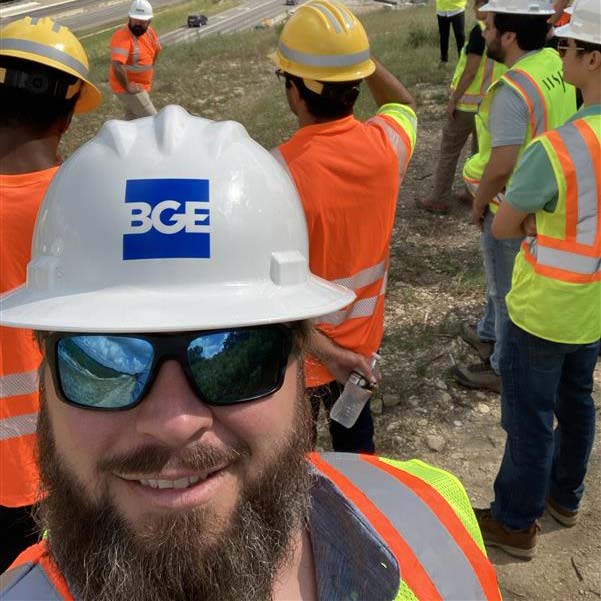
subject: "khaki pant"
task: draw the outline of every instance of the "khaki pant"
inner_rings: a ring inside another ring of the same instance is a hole
[[[449,203],[456,169],[460,154],[471,133],[472,135],[472,153],[477,153],[477,141],[475,127],[475,113],[456,109],[453,120],[447,120],[443,129],[439,158],[436,170],[432,200],[437,203]]]
[[[156,115],[157,111],[152,102],[147,91],[143,91],[135,94],[123,93],[115,94],[124,107],[125,109],[125,119],[130,120],[142,117]]]

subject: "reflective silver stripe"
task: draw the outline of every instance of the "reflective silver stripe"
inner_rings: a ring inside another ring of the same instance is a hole
[[[578,218],[576,240],[579,243],[590,246],[594,244],[597,231],[598,208],[597,187],[597,178],[601,176],[594,171],[588,147],[580,132],[571,122],[556,131],[565,144],[576,168],[575,173],[577,186],[578,206]]]
[[[527,96],[532,106],[534,117],[535,130],[532,134],[532,137],[538,136],[546,130],[544,98],[538,87],[526,74],[518,70],[514,71],[508,71],[503,77],[517,84],[524,92]]]
[[[36,433],[38,413],[34,413],[21,415],[0,419],[0,440],[6,440]]]
[[[58,33],[62,27],[60,23],[56,22],[54,22],[52,29],[53,32]]]
[[[155,65],[124,65],[125,70],[128,72],[144,72],[148,71],[153,70],[154,66]]]
[[[338,311],[316,318],[314,323],[323,324],[328,324],[336,326],[350,319],[362,317],[368,317],[373,315],[379,299],[383,292],[382,292],[376,296],[369,297],[356,301],[349,307],[345,310]]]
[[[369,59],[369,49],[352,54],[338,55],[317,55],[300,52],[292,49],[288,47],[280,41],[278,47],[280,52],[286,59],[300,63],[308,66],[319,67],[341,67],[354,65]]]
[[[317,3],[312,3],[312,8],[316,9],[323,14],[334,28],[336,33],[341,33],[342,29],[340,25],[332,13],[326,7],[322,5]]]
[[[61,51],[56,48],[35,42],[20,39],[4,38],[0,38],[0,49],[3,51],[10,50],[30,53],[39,55],[58,62],[74,70],[83,78],[88,78],[88,68],[82,63],[70,55]]]
[[[112,47],[111,49],[111,53],[120,55],[125,56],[129,56],[129,52],[127,50],[120,48],[116,47]]]
[[[370,122],[379,124],[377,125],[382,128],[394,149],[398,159],[400,169],[405,167],[408,151],[401,136],[383,119],[379,115],[369,120]]]
[[[30,17],[31,21],[31,25],[37,25],[39,21],[39,17]]]
[[[0,399],[15,396],[30,394],[37,392],[38,388],[38,374],[37,370],[32,370],[34,371],[10,374],[0,377]]]
[[[0,598],[4,601],[40,600],[47,601],[64,601],[64,598],[54,586],[43,568],[38,564],[28,562],[12,569],[2,575],[0,582]]]
[[[334,283],[341,285],[356,291],[359,289],[376,282],[386,274],[386,260],[384,260],[379,263],[371,267],[366,268],[349,277],[333,280]]]
[[[537,264],[548,267],[557,268],[579,274],[588,275],[594,274],[601,271],[601,257],[591,257],[580,254],[548,247],[538,242],[536,238],[530,242],[529,248],[530,252],[536,259]]]
[[[358,456],[345,453],[324,453],[319,456],[347,478],[383,513],[410,548],[436,588],[442,599],[485,600],[486,596],[473,569],[462,550],[449,533],[445,526],[413,490],[385,472],[361,460]]]

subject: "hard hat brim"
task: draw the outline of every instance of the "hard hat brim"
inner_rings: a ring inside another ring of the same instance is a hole
[[[152,14],[151,16],[145,16],[128,14],[128,18],[137,19],[135,20],[144,21],[149,21],[153,18]]]
[[[75,113],[84,113],[96,109],[101,103],[102,99],[102,95],[99,89],[79,72],[60,62],[38,55],[33,56],[30,53],[18,50],[12,50],[2,49],[2,56],[9,56],[45,65],[58,71],[72,75],[83,82],[84,85],[81,90],[80,95],[75,108]]]
[[[552,15],[556,12],[552,9],[542,9],[535,12],[529,12],[517,9],[500,9],[500,7],[496,6],[494,2],[489,2],[477,10],[480,12],[492,12],[506,14],[517,14],[537,16]]]
[[[304,283],[290,286],[279,286],[271,282],[206,286],[201,284],[171,289],[132,287],[121,286],[51,297],[22,286],[0,297],[0,322],[4,325],[37,330],[111,333],[160,332],[189,331],[290,322],[322,316],[345,307],[354,300],[355,294],[348,289],[311,275]]]

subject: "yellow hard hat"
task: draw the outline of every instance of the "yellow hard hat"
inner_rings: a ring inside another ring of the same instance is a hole
[[[100,91],[89,79],[89,64],[87,55],[82,45],[73,33],[67,28],[47,17],[43,18],[32,17],[28,16],[10,23],[0,30],[0,56],[7,56],[23,59],[44,65],[74,76],[83,82],[78,100],[75,107],[75,112],[82,113],[93,110],[100,104],[102,97]],[[73,93],[80,87],[79,83]]]
[[[369,42],[363,26],[355,16],[345,5],[327,0],[312,0],[298,8],[283,28],[276,51],[270,56],[279,68],[293,75],[307,79],[328,82],[341,82],[359,80],[371,75],[375,70],[375,64],[370,58]]]

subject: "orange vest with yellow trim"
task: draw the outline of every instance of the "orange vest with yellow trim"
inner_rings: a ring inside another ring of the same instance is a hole
[[[378,599],[373,601],[440,601],[444,599],[460,599],[501,601],[495,571],[487,558],[481,535],[467,495],[458,480],[450,474],[417,460],[403,462],[371,456],[342,453],[312,454],[307,457],[316,470],[330,480],[371,526],[396,559],[399,579],[399,589],[392,599]],[[51,560],[45,543],[41,543],[22,553],[3,577],[0,595],[4,601],[23,599],[74,601],[64,580]]]
[[[301,127],[289,141],[280,145],[274,153],[288,170],[300,195],[307,221],[309,241],[309,260],[311,272],[325,279],[350,288],[356,293],[356,300],[345,309],[316,319],[319,329],[341,346],[368,357],[378,350],[383,334],[385,293],[389,259],[389,247],[395,215],[398,191],[413,150],[413,141],[400,124],[386,114],[379,114],[363,124],[352,116],[333,121]],[[306,387],[315,387],[335,380],[326,367],[310,356],[305,363]]]

